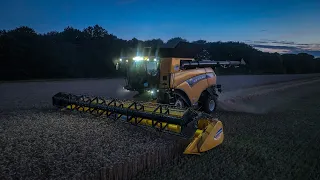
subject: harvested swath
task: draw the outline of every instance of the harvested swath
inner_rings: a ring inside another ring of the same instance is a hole
[[[154,156],[160,150],[164,151],[168,147],[174,148],[175,140],[168,139],[153,132],[120,122],[114,122],[105,119],[83,114],[77,113],[56,112],[56,110],[47,110],[46,112],[36,111],[15,111],[0,114],[0,145],[1,149],[0,156],[0,179],[41,179],[45,178],[54,179],[70,179],[84,176],[91,177],[104,172],[104,176],[118,176],[117,169],[121,169],[124,165],[130,168],[134,167],[139,169],[131,169],[132,172],[125,172],[131,176],[138,172],[143,166],[137,165],[133,166],[129,162],[137,163],[137,157],[152,158],[148,161],[155,161],[155,158],[146,156],[147,153]],[[173,154],[169,152],[167,156],[173,156]],[[170,159],[167,157],[162,160]]]
[[[219,117],[223,121],[225,129],[225,140],[223,144],[211,151],[200,156],[186,156],[177,161],[170,163],[151,171],[147,171],[139,175],[136,179],[243,179],[320,179],[320,123],[319,119],[320,115],[320,83],[298,88],[264,97],[249,102],[261,107],[263,105],[270,106],[270,103],[282,102],[276,107],[271,105],[273,111],[266,114],[256,114],[229,112],[220,112]]]
[[[264,86],[245,89],[232,92],[228,92],[219,97],[219,109],[226,111],[232,111],[252,113],[256,113],[264,114],[275,108],[280,109],[283,107],[287,109],[289,104],[291,99],[296,97],[297,92],[299,95],[299,90],[303,88],[304,92],[309,91],[314,93],[313,85],[319,83],[320,81],[319,79],[312,79],[308,80],[304,80],[292,82],[283,83],[274,85],[268,85]],[[283,106],[280,104],[286,104]]]

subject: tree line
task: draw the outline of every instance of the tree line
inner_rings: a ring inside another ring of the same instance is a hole
[[[112,34],[99,25],[94,25],[81,30],[70,27],[65,28],[62,32],[53,31],[43,34],[36,33],[31,27],[22,26],[12,30],[0,30],[0,80],[46,79],[49,78],[83,78],[106,77],[114,77],[119,75],[115,68],[114,61],[126,49],[146,46],[155,48],[163,46],[171,47],[175,46],[178,42],[189,42],[179,37],[173,38],[165,42],[160,39],[155,39],[143,41],[134,38],[130,40],[123,40]],[[217,68],[218,73],[223,74],[285,74],[308,73],[320,73],[320,59],[306,53],[294,54],[288,54],[268,53],[260,51],[247,44],[239,42],[208,42],[204,40],[193,41],[193,44],[203,45],[209,54],[211,59],[220,60],[243,58],[248,64],[245,68],[229,69]]]

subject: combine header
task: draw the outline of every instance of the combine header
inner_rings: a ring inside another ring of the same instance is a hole
[[[191,109],[181,109],[161,104],[127,101],[123,101],[110,98],[110,99],[80,95],[69,94],[60,92],[53,96],[52,100],[55,107],[89,113],[100,116],[104,115],[111,119],[117,120],[120,119],[132,124],[152,127],[161,132],[167,132],[190,139],[191,143],[185,149],[184,154],[199,154],[209,150],[221,144],[224,138],[222,123],[208,115]]]

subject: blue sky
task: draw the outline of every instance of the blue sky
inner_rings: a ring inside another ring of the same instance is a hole
[[[41,0],[2,0],[0,8],[0,29],[12,29],[18,26],[25,25],[35,29],[38,32],[42,33],[54,30],[62,31],[67,26],[72,26],[79,29],[82,29],[88,26],[98,24],[104,27],[110,33],[124,39],[131,39],[135,37],[142,40],[154,38],[160,38],[164,40],[178,36],[191,40],[204,39],[210,41],[242,41],[253,45],[257,48],[267,51],[290,52],[295,52],[302,51],[320,53],[320,0],[262,0],[258,1],[242,0],[177,0],[173,1],[165,0],[98,0],[94,1],[84,0],[71,0],[67,1],[57,0],[53,1],[49,0],[45,1]]]

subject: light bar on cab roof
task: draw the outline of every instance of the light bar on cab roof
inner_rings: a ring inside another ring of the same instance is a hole
[[[135,61],[139,61],[143,60],[143,57],[139,56],[137,56],[132,59]]]
[[[144,56],[146,57],[140,56],[136,56],[132,58],[133,62],[134,61],[158,61],[158,58],[154,58],[154,56]],[[128,58],[121,57],[122,58],[119,58],[118,62],[122,62],[124,61],[128,62],[129,61]],[[130,60],[131,58],[129,58]]]

